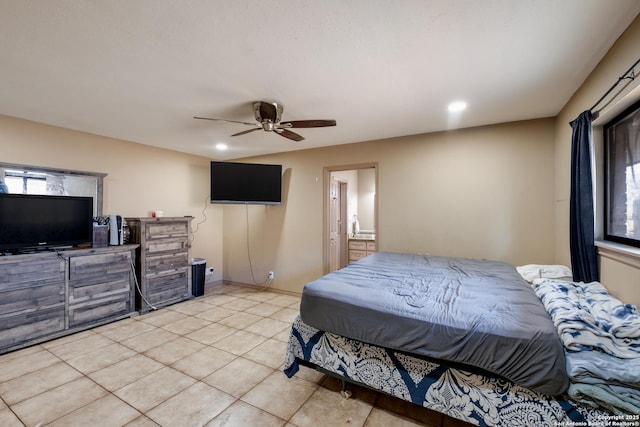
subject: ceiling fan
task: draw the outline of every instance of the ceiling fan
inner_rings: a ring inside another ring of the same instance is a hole
[[[283,105],[276,103],[270,103],[262,101],[253,102],[253,110],[257,124],[253,123],[222,119],[202,117],[193,117],[197,119],[219,121],[238,123],[254,127],[254,128],[236,133],[230,136],[236,136],[246,134],[261,129],[268,132],[272,131],[286,138],[296,141],[301,141],[305,138],[290,130],[292,128],[307,128],[335,126],[336,120],[309,120],[287,121],[282,122],[281,118],[283,110]]]

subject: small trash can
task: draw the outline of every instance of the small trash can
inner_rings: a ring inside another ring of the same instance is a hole
[[[198,258],[192,258],[191,264],[192,268],[192,294],[197,297],[198,296],[202,296],[204,293],[204,288],[206,269],[206,259]]]

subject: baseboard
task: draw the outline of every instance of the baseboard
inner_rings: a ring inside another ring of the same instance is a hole
[[[227,285],[243,287],[258,290],[262,290],[265,286],[256,285],[245,283],[226,280],[222,280],[222,284]],[[302,295],[300,293],[269,287],[268,290],[278,293],[288,295],[289,295],[298,297]]]

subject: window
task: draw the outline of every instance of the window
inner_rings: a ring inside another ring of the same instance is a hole
[[[612,241],[640,247],[640,102],[638,102],[604,126],[605,172],[605,238]]]
[[[36,194],[43,195],[47,194],[46,189],[46,174],[41,173],[37,173],[21,170],[6,169],[4,172],[4,180],[10,193],[19,194]]]

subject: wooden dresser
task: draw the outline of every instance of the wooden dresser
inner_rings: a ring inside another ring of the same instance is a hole
[[[376,245],[375,240],[371,239],[356,239],[350,238],[348,242],[348,261],[349,263],[357,261],[369,255],[373,254],[376,250]]]
[[[136,274],[140,290],[136,294],[136,309],[142,313],[188,299],[192,298],[190,261],[191,255],[191,222],[194,217],[164,217],[158,218],[147,217],[143,218],[124,218],[130,230],[130,242],[140,245],[137,251]]]
[[[5,256],[0,257],[0,354],[9,351],[124,318],[134,313],[134,278],[132,262],[136,245],[125,245],[101,248],[67,250]]]

